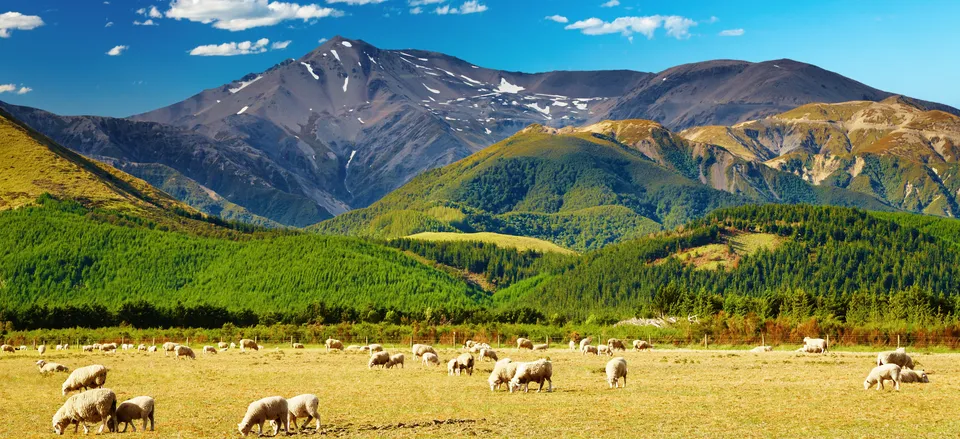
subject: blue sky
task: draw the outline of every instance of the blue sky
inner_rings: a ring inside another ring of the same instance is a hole
[[[678,64],[722,58],[755,61],[789,58],[818,65],[881,89],[960,107],[960,57],[956,56],[960,35],[955,31],[960,2],[950,1],[804,1],[679,1],[607,0],[312,0],[292,2],[268,0],[2,0],[0,16],[0,100],[66,114],[126,116],[177,102],[206,88],[216,87],[251,72],[259,72],[287,58],[297,58],[319,45],[319,40],[339,34],[387,49],[414,48],[448,53],[485,67],[528,72],[553,70],[626,69],[656,72]],[[199,56],[238,52],[247,54],[231,56]]]

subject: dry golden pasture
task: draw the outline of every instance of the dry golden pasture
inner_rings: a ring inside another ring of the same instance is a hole
[[[473,376],[447,377],[444,363],[459,352],[453,349],[439,350],[444,366],[426,367],[416,363],[406,347],[387,350],[406,354],[406,369],[367,370],[365,354],[327,353],[318,348],[299,350],[269,346],[263,352],[243,353],[231,351],[180,362],[161,354],[122,352],[111,354],[48,351],[44,358],[73,367],[102,363],[110,369],[106,385],[122,400],[144,394],[156,398],[156,431],[145,436],[163,438],[221,438],[238,436],[236,428],[249,402],[266,396],[314,393],[320,397],[323,435],[350,437],[604,437],[798,437],[956,437],[960,432],[960,381],[960,354],[912,354],[925,369],[934,371],[929,384],[904,384],[901,392],[864,390],[861,385],[876,355],[865,353],[832,353],[822,356],[780,351],[760,354],[737,351],[694,351],[670,349],[622,353],[630,365],[627,389],[611,390],[605,382],[603,368],[609,357],[585,356],[561,348],[542,353],[501,349],[499,355],[524,362],[547,354],[554,363],[554,392],[521,394],[491,393],[486,382],[493,363],[480,362]],[[64,400],[59,390],[66,373],[42,378],[33,364],[40,356],[34,351],[0,355],[0,437],[35,438],[52,437],[51,417]]]

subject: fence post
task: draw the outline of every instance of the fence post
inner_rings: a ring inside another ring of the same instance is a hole
[[[765,337],[763,333],[761,335],[761,346],[766,346],[765,341]]]
[[[704,348],[707,349],[708,342],[706,333],[704,336]]]
[[[455,330],[453,333],[453,345],[455,349],[457,345],[457,334]]]
[[[826,336],[826,344],[828,351],[830,348],[830,338],[828,333]]]
[[[500,334],[498,331],[497,336],[497,343],[498,349],[501,348]]]
[[[897,338],[897,347],[899,350],[900,346],[900,336],[898,333]]]

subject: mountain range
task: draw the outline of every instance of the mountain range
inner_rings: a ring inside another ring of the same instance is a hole
[[[428,170],[449,165],[534,124],[551,129],[592,126],[608,119],[643,119],[654,121],[665,130],[677,131],[700,126],[730,125],[780,114],[803,104],[882,100],[894,96],[812,65],[786,60],[757,63],[723,60],[683,65],[657,73],[625,71],[552,72],[532,74],[487,69],[447,55],[419,50],[382,50],[359,40],[336,37],[300,58],[287,60],[265,71],[253,73],[164,108],[126,118],[56,115],[40,110],[0,103],[12,115],[76,152],[113,165],[152,184],[205,213],[256,224],[306,226],[370,204]],[[730,153],[741,172],[731,179],[711,172],[709,187],[732,193],[756,191],[760,199],[776,198],[776,190],[763,190],[767,169],[749,157]],[[662,158],[654,161],[691,181],[703,183],[700,172]],[[924,108],[957,115],[958,110],[938,104],[913,101]],[[703,147],[698,154],[727,155],[727,145],[720,149]],[[670,207],[654,216],[669,225],[683,221],[668,221]],[[723,195],[710,205],[727,203]]]

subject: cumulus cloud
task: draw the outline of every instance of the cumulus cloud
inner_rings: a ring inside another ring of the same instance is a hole
[[[229,56],[257,54],[266,52],[269,41],[266,37],[253,42],[249,41],[237,42],[230,42],[217,45],[207,45],[199,46],[191,50],[189,54],[195,56]]]
[[[318,41],[319,44],[322,44],[328,41],[328,39],[326,38],[320,38]]]
[[[119,56],[125,51],[129,48],[129,46],[123,45],[118,45],[109,50],[109,51],[105,53],[110,56]]]
[[[31,30],[44,25],[43,20],[38,16],[24,15],[18,12],[7,12],[0,15],[0,38],[10,38],[12,30]]]
[[[468,0],[459,7],[452,7],[448,5],[444,5],[436,8],[434,12],[439,15],[458,14],[467,14],[483,12],[487,10],[487,6],[482,4],[477,0]]]
[[[377,4],[385,2],[387,0],[326,0],[328,4],[343,3],[350,5],[358,5]]]
[[[271,44],[271,49],[276,50],[280,50],[285,49],[290,45],[292,41],[288,40],[284,41],[281,41],[275,42]]]
[[[287,20],[301,20],[305,22],[321,18],[343,16],[343,11],[314,4],[299,5],[301,4],[266,0],[173,0],[170,5],[170,9],[165,12],[166,17],[178,20],[182,19],[207,24],[212,24],[215,28],[233,31],[239,31],[262,26],[272,26]]]
[[[564,16],[558,15],[551,15],[553,16],[548,16],[544,18],[558,23],[568,23],[568,18]]]
[[[587,35],[602,35],[618,33],[632,41],[632,34],[637,33],[645,36],[649,39],[653,39],[656,30],[662,27],[667,31],[667,35],[680,39],[689,38],[689,28],[697,25],[697,21],[681,16],[670,16],[652,15],[654,16],[630,17],[620,17],[609,23],[594,17],[567,25],[564,29],[571,30],[578,30]]]
[[[719,36],[740,36],[744,35],[745,31],[744,29],[740,28],[738,29],[734,29],[724,30],[719,33]]]
[[[422,8],[418,6],[417,7],[411,8],[409,12],[413,15],[417,15],[422,13]]]
[[[447,0],[409,0],[408,5],[413,7],[426,5],[443,3]]]
[[[621,3],[617,0],[610,0],[606,2],[602,4],[601,3],[601,7],[613,7],[621,5],[619,4]]]
[[[148,19],[142,22],[137,20],[136,19],[133,23],[134,25],[141,26],[158,26],[157,22],[156,24],[152,19]]]
[[[20,95],[22,95],[30,92],[34,90],[30,87],[22,86],[18,88],[16,84],[0,84],[0,93],[14,93]]]
[[[18,95],[22,95],[30,92],[34,90],[33,89],[29,87],[21,87],[17,92]]]

